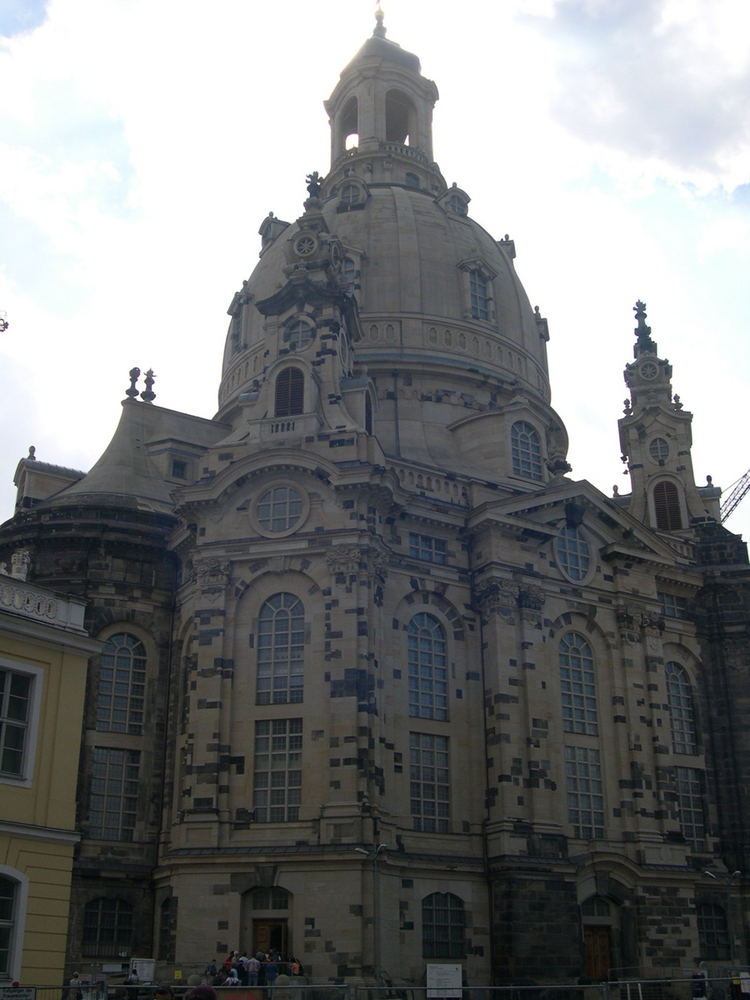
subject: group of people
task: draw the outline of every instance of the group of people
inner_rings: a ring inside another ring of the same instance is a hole
[[[277,978],[281,974],[300,977],[303,973],[302,964],[293,956],[284,962],[278,951],[273,949],[268,953],[260,951],[250,956],[238,951],[230,951],[221,966],[217,968],[216,962],[213,958],[205,970],[205,983],[214,986],[274,986]]]

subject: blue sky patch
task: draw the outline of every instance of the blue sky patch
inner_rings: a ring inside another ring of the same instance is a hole
[[[0,36],[7,38],[33,30],[39,27],[45,20],[47,13],[48,0],[4,0],[0,5]]]

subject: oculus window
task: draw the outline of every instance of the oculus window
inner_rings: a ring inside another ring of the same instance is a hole
[[[561,531],[556,540],[556,552],[558,563],[563,572],[573,581],[581,581],[587,576],[590,565],[590,551],[589,546],[578,527],[566,526]]]
[[[299,522],[303,514],[303,499],[299,492],[290,486],[276,486],[262,494],[257,503],[255,513],[259,526],[265,531],[272,533],[286,532],[292,530]]]

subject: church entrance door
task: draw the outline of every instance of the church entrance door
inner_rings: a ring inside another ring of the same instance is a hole
[[[611,943],[610,928],[606,926],[584,925],[583,930],[585,975],[590,981],[607,980],[611,966]]]
[[[277,951],[283,958],[287,958],[287,919],[253,919],[253,940],[252,955],[260,951],[266,953]]]

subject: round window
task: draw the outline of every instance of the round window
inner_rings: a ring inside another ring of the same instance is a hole
[[[257,502],[255,509],[255,515],[258,525],[263,531],[275,534],[291,531],[298,526],[305,512],[305,503],[301,494],[291,486],[281,485],[272,488],[263,493]]]
[[[315,252],[317,243],[315,237],[309,234],[305,234],[298,237],[294,245],[294,249],[298,256],[304,257],[312,255]]]
[[[571,580],[580,581],[587,576],[590,565],[590,549],[587,542],[577,527],[565,526],[556,539],[556,551],[558,563],[561,569]]]
[[[669,444],[664,438],[658,437],[650,441],[649,450],[651,458],[656,462],[663,462],[669,456]]]
[[[299,350],[304,348],[312,342],[314,334],[314,328],[311,324],[304,320],[294,320],[284,328],[283,337],[289,348],[293,350]]]

